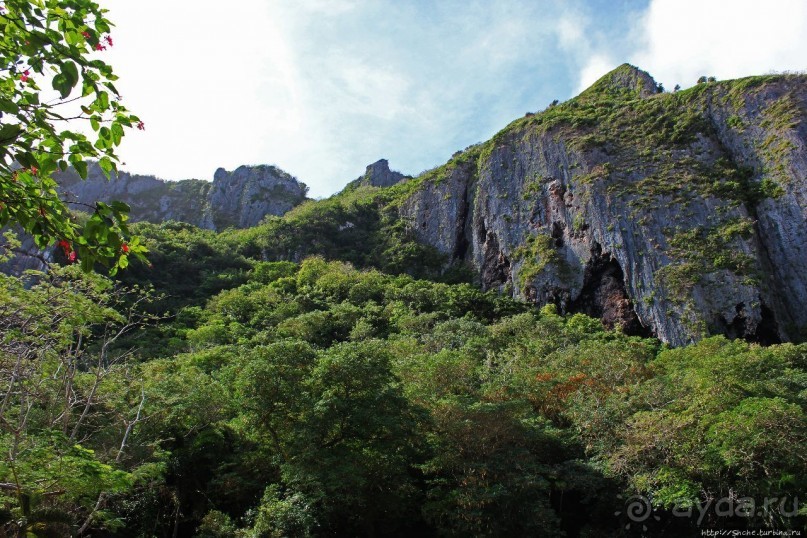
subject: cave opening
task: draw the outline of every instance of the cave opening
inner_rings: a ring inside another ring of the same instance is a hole
[[[495,289],[506,284],[510,281],[510,262],[503,252],[500,248],[496,235],[488,231],[484,244],[482,246],[484,254],[481,276],[483,290]]]
[[[761,319],[752,330],[749,330],[745,308],[745,303],[741,302],[735,306],[736,314],[731,322],[723,331],[728,338],[741,338],[749,342],[759,344],[764,346],[781,343],[782,342],[777,321],[773,312],[766,304],[761,303],[760,308]]]
[[[603,254],[600,244],[595,244],[591,251],[592,257],[585,267],[583,287],[579,296],[569,306],[569,313],[582,313],[601,320],[604,326],[610,329],[618,327],[625,333],[632,336],[653,337],[652,329],[642,324],[627,293],[624,278],[624,274],[617,260],[608,254]]]

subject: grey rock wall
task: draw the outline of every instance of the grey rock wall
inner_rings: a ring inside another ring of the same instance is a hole
[[[590,90],[606,93],[594,103],[611,121],[577,119],[590,101],[573,105],[564,120],[552,123],[536,115],[514,123],[489,142],[470,149],[437,174],[431,174],[400,207],[400,212],[418,238],[450,256],[453,263],[469,264],[480,276],[481,284],[539,304],[555,303],[561,311],[598,314],[606,324],[639,334],[652,334],[677,346],[716,332],[766,343],[804,338],[807,323],[807,260],[805,119],[807,115],[807,87],[804,77],[773,77],[746,88],[742,84],[713,83],[680,96],[650,92],[655,85],[646,73],[624,65]],[[656,129],[668,129],[671,135],[653,138]],[[613,124],[636,133],[607,131]],[[615,110],[610,94],[622,96]],[[670,110],[679,116],[663,123]],[[685,137],[676,130],[689,129]]]

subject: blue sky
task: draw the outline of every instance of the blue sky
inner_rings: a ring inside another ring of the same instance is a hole
[[[121,78],[118,85],[129,108],[144,119],[147,131],[127,135],[120,153],[128,171],[153,174],[167,179],[210,178],[217,167],[234,168],[242,164],[275,164],[310,185],[312,196],[328,196],[361,174],[368,163],[386,157],[393,168],[412,175],[445,162],[454,151],[484,140],[525,112],[541,110],[553,99],[567,100],[613,67],[627,61],[646,69],[668,88],[693,85],[700,73],[725,78],[776,71],[807,69],[807,7],[801,0],[735,1],[705,0],[501,0],[497,1],[315,0],[240,0],[227,3],[207,1],[101,0],[114,23],[115,47],[105,54]]]

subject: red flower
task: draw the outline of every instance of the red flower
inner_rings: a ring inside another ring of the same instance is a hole
[[[90,33],[88,31],[84,31],[83,33],[82,31],[82,36],[88,39],[91,37]]]
[[[113,45],[113,41],[111,37],[112,36],[107,35],[104,39],[108,44],[111,48]]]
[[[37,175],[38,171],[38,169],[36,166],[32,166],[31,168],[30,166],[30,173],[33,175]]]
[[[58,247],[62,248],[63,252],[67,257],[72,252],[72,248],[69,242],[65,240],[60,240],[57,244]]]
[[[75,251],[71,251],[68,255],[67,257],[69,262],[72,263],[76,262],[77,256]]]
[[[105,51],[106,49],[106,47],[100,43],[99,43],[95,45],[94,48],[97,51]]]
[[[27,68],[19,77],[22,82],[25,82],[29,80],[30,71]]]
[[[145,126],[143,121],[139,121],[137,124],[137,129],[140,130],[145,130]]]
[[[123,242],[121,248],[122,252],[127,253],[131,250],[126,242]]]

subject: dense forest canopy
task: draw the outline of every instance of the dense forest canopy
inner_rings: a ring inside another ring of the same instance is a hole
[[[0,415],[3,432],[2,492],[6,530],[25,529],[35,535],[190,536],[458,535],[493,536],[562,534],[570,536],[632,535],[644,527],[675,537],[701,528],[798,527],[804,523],[793,504],[805,488],[805,395],[807,391],[807,346],[786,344],[764,347],[718,337],[673,350],[653,339],[625,336],[584,315],[560,316],[552,306],[540,310],[465,283],[447,284],[311,256],[300,263],[259,261],[234,255],[225,246],[233,238],[170,223],[138,228],[159,266],[151,269],[159,291],[66,268],[20,278],[4,276],[0,312],[5,390]],[[626,498],[639,495],[654,507],[653,516],[638,524],[625,513]],[[760,503],[774,497],[781,499],[747,517],[737,499],[751,498]],[[736,509],[728,518],[699,504],[729,498]]]

